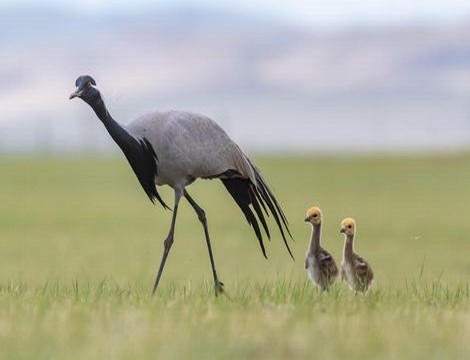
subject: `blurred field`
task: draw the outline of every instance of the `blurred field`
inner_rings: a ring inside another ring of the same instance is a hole
[[[325,158],[292,157],[260,158],[255,159],[285,208],[295,240],[292,245],[296,261],[291,261],[277,233],[267,245],[269,260],[263,258],[253,233],[219,181],[199,181],[189,189],[192,194],[207,211],[219,277],[225,283],[229,296],[213,299],[210,266],[202,230],[190,207],[183,200],[177,224],[175,242],[156,298],[152,299],[149,294],[170,220],[170,213],[150,204],[122,158],[0,158],[0,359],[92,359],[191,358],[212,359],[345,357],[352,359],[438,358],[466,358],[470,352],[470,310],[469,306],[470,244],[468,240],[470,204],[470,155],[453,155],[445,157],[415,157]],[[368,295],[355,297],[340,284],[328,294],[319,294],[305,279],[303,260],[310,229],[303,222],[305,209],[314,203],[325,211],[324,242],[339,262],[343,240],[338,232],[340,219],[347,216],[354,216],[358,223],[357,251],[370,260],[376,274],[374,289]],[[171,204],[172,194],[165,189],[163,195]]]

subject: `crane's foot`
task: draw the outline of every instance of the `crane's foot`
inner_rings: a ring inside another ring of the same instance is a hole
[[[215,295],[216,297],[220,295],[225,293],[224,289],[224,285],[221,281],[217,280],[215,280],[215,287],[214,285],[215,291]]]

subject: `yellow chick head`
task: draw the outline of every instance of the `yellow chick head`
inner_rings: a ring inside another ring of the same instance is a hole
[[[312,207],[307,210],[306,216],[304,221],[307,222],[311,223],[313,225],[318,225],[321,223],[322,215],[320,208],[316,207]]]
[[[341,226],[340,233],[342,233],[348,236],[354,236],[355,232],[356,226],[355,220],[351,218],[346,218],[341,222]]]

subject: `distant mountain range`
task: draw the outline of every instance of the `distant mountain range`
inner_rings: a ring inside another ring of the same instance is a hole
[[[0,10],[0,131],[16,134],[16,140],[0,144],[0,150],[87,150],[97,142],[105,145],[97,150],[108,149],[110,143],[105,141],[99,124],[90,125],[89,110],[65,100],[77,76],[84,73],[92,74],[119,118],[126,119],[145,109],[177,107],[203,112],[217,118],[243,144],[261,150],[343,151],[449,149],[466,147],[469,142],[470,102],[470,23],[428,25],[387,28],[355,28],[333,31],[298,28],[271,19],[201,8],[185,8],[129,14],[117,13],[104,16],[90,16],[74,14],[60,10],[35,8]]]

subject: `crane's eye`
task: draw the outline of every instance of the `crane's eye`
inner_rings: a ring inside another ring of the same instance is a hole
[[[86,86],[87,88],[91,88],[92,86],[92,84],[90,80],[89,82],[87,82]]]

